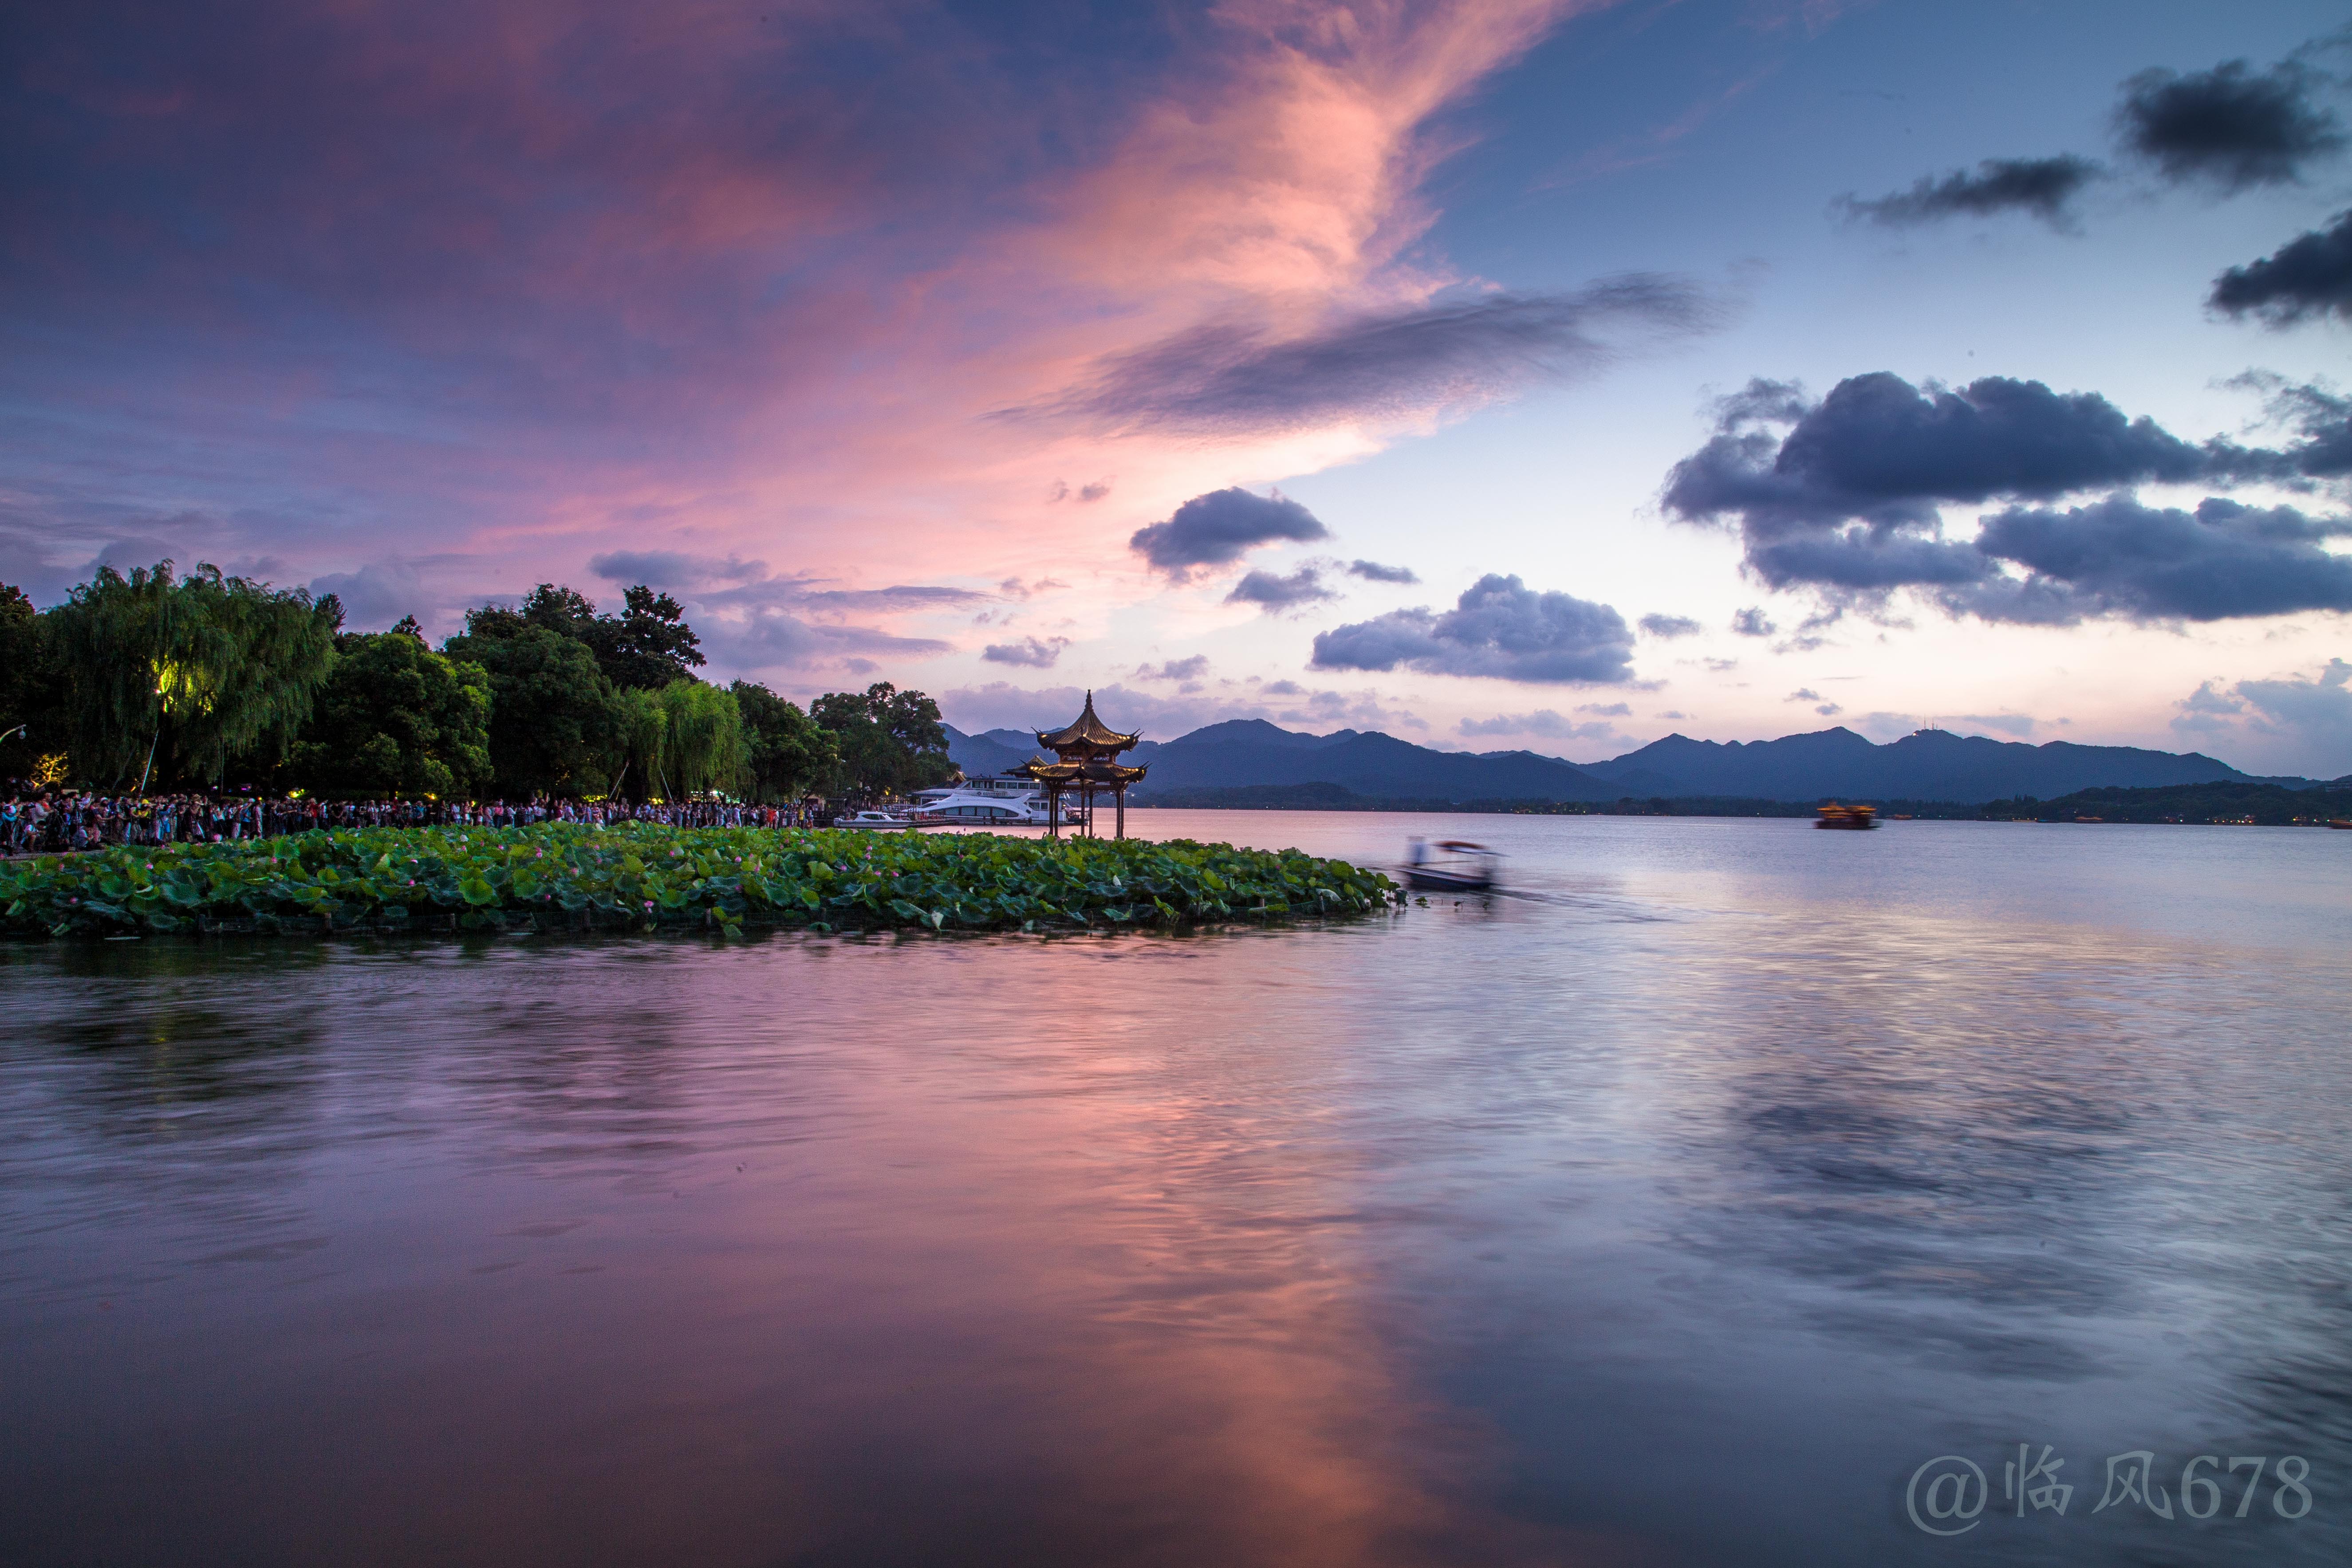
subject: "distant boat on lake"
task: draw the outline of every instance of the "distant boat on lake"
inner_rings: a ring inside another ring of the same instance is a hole
[[[1875,807],[1868,805],[1843,805],[1832,802],[1818,807],[1815,827],[1824,829],[1868,830],[1877,826]]]

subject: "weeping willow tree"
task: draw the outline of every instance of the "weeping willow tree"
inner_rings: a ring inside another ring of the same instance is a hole
[[[751,776],[751,750],[737,700],[729,690],[686,679],[656,689],[636,689],[621,692],[623,757],[616,771],[616,789],[634,779],[640,796],[667,798],[715,791],[734,792],[741,789]]]
[[[618,693],[617,756],[614,771],[613,794],[634,794],[639,798],[667,796],[667,718],[656,689],[633,689]]]
[[[279,590],[204,565],[182,580],[167,560],[152,570],[135,569],[127,576],[106,565],[52,613],[56,650],[73,687],[78,772],[120,784],[132,776],[216,783],[232,759],[281,756],[304,721],[329,671],[342,609],[332,595],[314,602],[304,589]]]
[[[738,703],[732,693],[723,689],[689,679],[672,682],[661,689],[660,699],[667,721],[667,766],[671,778],[682,793],[738,792],[750,781],[750,749]]]

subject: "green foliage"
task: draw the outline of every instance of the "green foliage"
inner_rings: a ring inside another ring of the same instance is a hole
[[[29,777],[39,757],[69,749],[69,686],[53,654],[50,625],[20,589],[0,583],[0,731],[9,737],[0,741],[0,779]]]
[[[760,684],[738,680],[730,689],[737,702],[745,732],[752,781],[749,789],[753,797],[771,804],[793,801],[819,787],[831,776],[840,759],[833,736],[794,704]]]
[[[467,637],[514,638],[534,626],[582,643],[591,650],[602,673],[619,690],[658,690],[692,676],[690,671],[707,662],[698,650],[698,638],[683,618],[683,607],[672,597],[639,584],[625,590],[622,616],[599,616],[593,602],[571,588],[541,583],[513,609],[489,605],[467,613]]]
[[[442,652],[453,660],[479,666],[488,675],[492,700],[488,744],[495,789],[509,799],[538,794],[573,796],[603,794],[611,783],[614,757],[625,753],[625,712],[619,698],[584,644],[533,624],[512,636],[466,636],[448,639]]]
[[[397,630],[381,635],[343,636],[315,712],[291,752],[290,772],[303,786],[321,793],[354,796],[466,796],[492,778],[489,747],[491,679],[479,665],[457,663],[427,648],[415,636]]]
[[[730,691],[690,679],[678,679],[657,690],[637,689],[620,691],[622,743],[614,770],[618,786],[643,798],[670,798],[715,791],[737,795],[751,780],[749,748],[737,700]]]
[[[546,823],[525,828],[356,829],[222,844],[142,847],[0,863],[0,932],[56,936],[219,931],[286,931],[546,929],[667,929],[733,932],[748,927],[1063,931],[1363,914],[1400,900],[1395,885],[1380,873],[1304,855],[1191,843],[667,826],[632,823],[604,830]]]
[[[957,772],[948,754],[944,730],[937,702],[919,691],[899,691],[889,682],[877,682],[862,693],[830,693],[817,699],[809,710],[816,723],[833,735],[838,754],[829,793],[869,797],[902,794],[946,783]]]
[[[717,791],[738,795],[750,779],[748,744],[736,699],[727,690],[691,679],[677,679],[660,689],[659,698],[667,723],[667,770],[679,792],[689,795]]]
[[[158,779],[218,780],[231,759],[281,757],[308,717],[328,670],[342,611],[331,595],[314,603],[306,590],[277,590],[207,565],[176,582],[169,561],[124,575],[106,565],[48,616],[55,656],[69,674],[77,728],[75,755],[80,772],[100,781],[118,782],[140,773],[152,753]]]
[[[640,689],[617,693],[618,737],[614,756],[612,793],[641,799],[667,795],[667,717],[656,691]]]

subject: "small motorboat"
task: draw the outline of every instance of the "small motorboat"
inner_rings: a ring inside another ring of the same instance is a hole
[[[1827,829],[1869,830],[1877,827],[1875,806],[1867,805],[1845,805],[1832,801],[1817,808],[1816,828]]]
[[[1460,840],[1442,840],[1427,844],[1416,837],[1410,846],[1404,873],[1408,886],[1423,890],[1462,892],[1484,894],[1492,891],[1496,883],[1500,853],[1479,844]]]

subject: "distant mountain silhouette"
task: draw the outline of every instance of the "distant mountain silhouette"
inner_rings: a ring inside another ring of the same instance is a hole
[[[1882,746],[1842,727],[1749,743],[1701,742],[1676,733],[1610,761],[1584,765],[1586,772],[1644,795],[1735,795],[1789,800],[1846,795],[1977,802],[2023,795],[2049,798],[2096,787],[2147,787],[2221,782],[2252,782],[2251,776],[2203,754],[2052,742],[2040,746],[1927,729]]]
[[[1025,763],[1037,750],[1034,736],[1008,731],[995,731],[970,736],[951,726],[943,726],[948,738],[949,757],[970,777],[977,778],[1000,773]],[[1018,750],[999,737],[1018,735],[1024,748]]]
[[[1477,754],[1436,752],[1380,732],[1344,731],[1320,737],[1288,731],[1257,720],[1216,724],[1159,745],[1139,745],[1126,760],[1149,763],[1150,773],[1139,792],[1252,785],[1334,784],[1365,795],[1458,799],[1613,800],[1625,792],[1621,785],[1591,776],[1562,760],[1522,751]]]
[[[1260,719],[1215,723],[1165,742],[1142,742],[1122,760],[1150,766],[1138,798],[1160,792],[1328,784],[1378,798],[1595,802],[1660,796],[1811,801],[1828,797],[1979,803],[2023,795],[2050,799],[2086,789],[2265,782],[2298,788],[2310,780],[2259,780],[2206,755],[2056,742],[2034,745],[1927,729],[1882,746],[1842,727],[1753,743],[1701,742],[1676,733],[1607,762],[1579,764],[1526,751],[1470,753],[1435,751],[1376,731],[1340,731],[1322,736],[1287,731]],[[1024,762],[1036,751],[1034,735],[1008,729],[967,735],[950,727],[950,754],[968,773],[998,773]]]

